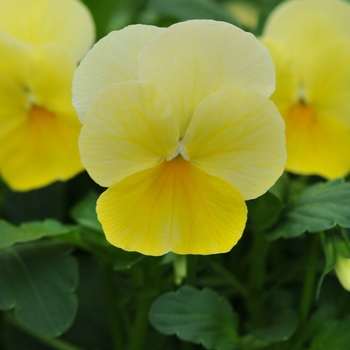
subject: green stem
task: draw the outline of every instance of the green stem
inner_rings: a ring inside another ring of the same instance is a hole
[[[319,245],[318,236],[315,234],[312,240],[309,256],[309,261],[306,272],[304,282],[301,298],[299,310],[299,314],[300,326],[305,322],[309,314],[313,300],[315,296],[315,290],[316,274],[318,265],[319,257]]]
[[[186,282],[187,284],[192,286],[196,286],[196,280],[197,264],[198,256],[194,255],[187,255],[187,275]]]
[[[119,315],[118,306],[116,302],[117,299],[116,294],[116,289],[113,282],[114,280],[114,275],[113,271],[109,265],[101,265],[101,273],[105,294],[105,296],[107,315],[109,321],[110,331],[112,336],[113,346],[114,349],[124,349],[124,342],[123,340],[124,336],[122,330],[122,324],[120,320]]]
[[[218,263],[212,259],[211,258],[210,264],[211,268],[217,273],[224,277],[228,283],[230,283],[232,287],[236,290],[244,297],[248,297],[249,293],[249,289],[233,274],[228,270]]]
[[[253,232],[253,242],[251,251],[250,256],[251,260],[251,264],[249,274],[249,285],[252,290],[259,290],[263,288],[263,284],[265,280],[266,268],[266,259],[268,251],[270,247],[270,242],[266,240],[264,232]]]
[[[132,332],[132,336],[129,343],[128,350],[143,350],[145,347],[145,341],[148,329],[148,315],[151,302],[148,300],[139,300],[138,303],[136,317]]]
[[[264,323],[263,305],[267,295],[264,292],[264,286],[266,271],[266,259],[270,246],[270,242],[266,240],[264,232],[253,232],[253,240],[250,255],[250,261],[251,261],[248,278],[249,292],[249,296],[246,300],[246,304],[252,321],[256,326],[263,325]]]
[[[52,349],[63,350],[82,350],[82,349],[71,344],[67,342],[62,339],[56,338],[51,338],[43,336],[33,331],[19,323],[16,319],[11,313],[7,313],[6,316],[6,320],[13,325],[33,338],[34,338],[42,343],[47,345],[51,347]]]

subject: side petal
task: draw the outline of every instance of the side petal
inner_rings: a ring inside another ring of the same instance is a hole
[[[92,46],[94,39],[94,24],[91,16],[88,10],[80,1],[74,0],[38,0],[34,1],[30,0],[0,0],[0,28],[18,39],[26,43],[39,45],[49,43],[54,43],[62,45],[68,49],[74,56],[77,61],[81,59],[88,49]]]
[[[99,94],[85,120],[80,137],[79,144],[82,162],[93,179],[102,186],[109,187],[134,173],[154,166],[161,162],[176,150],[179,140],[179,133],[172,112],[170,104],[162,92],[154,84],[135,82],[126,82],[111,85]]]
[[[183,149],[191,161],[207,173],[225,180],[239,191],[245,200],[255,198],[261,195],[269,189],[283,172],[286,159],[284,128],[283,120],[274,104],[269,100],[256,93],[232,88],[226,88],[210,95],[198,104],[184,138],[182,142]]]
[[[27,100],[27,89],[25,77],[28,73],[28,68],[26,64],[29,58],[29,50],[27,46],[21,43],[4,33],[0,31],[0,73],[1,77],[0,82],[0,139],[11,130],[19,125],[25,118],[28,101]]]
[[[280,111],[283,111],[290,107],[295,101],[298,96],[298,84],[300,80],[298,76],[298,71],[296,70],[295,63],[285,47],[279,43],[270,38],[265,37],[260,39],[260,40],[269,51],[273,61],[276,71],[276,89],[270,98],[277,106]]]
[[[318,59],[314,62],[312,67],[309,71],[305,84],[308,89],[309,104],[322,112],[339,120],[350,128],[350,42],[350,40],[332,43],[319,52]]]
[[[293,56],[298,60],[298,64],[303,67],[307,61],[312,65],[314,56],[323,45],[333,40],[346,39],[350,39],[350,6],[346,1],[330,0],[297,0],[282,2],[271,14],[266,23],[263,35],[270,37],[285,44],[288,48]]]
[[[138,80],[138,67],[137,56],[146,43],[153,39],[166,29],[145,25],[131,25],[119,31],[112,32],[95,44],[93,48],[89,51],[80,64],[75,75],[73,83],[73,104],[77,111],[80,119],[83,123],[86,114],[91,107],[92,102],[98,93],[110,85],[114,83],[126,81]]]
[[[350,128],[331,116],[322,113],[307,106],[296,106],[291,109],[290,113],[284,116],[286,121],[287,159],[286,170],[299,174],[310,175],[319,175],[329,179],[333,179],[347,175],[350,170],[350,157],[349,153],[350,145]]]
[[[148,255],[162,255],[170,251],[180,254],[213,254],[227,252],[235,245],[242,235],[245,226],[247,211],[244,201],[238,192],[224,181],[209,175],[202,171],[192,164],[180,157],[171,161],[162,163],[156,167],[135,174],[110,188],[102,194],[97,203],[98,218],[102,225],[108,241],[112,244],[128,251],[136,251]]]
[[[68,114],[73,115],[77,125],[80,124],[71,102],[72,98],[71,87],[74,74],[76,68],[76,64],[73,58],[60,46],[53,44],[47,44],[41,46],[32,48],[27,58],[27,65],[28,69],[25,78],[29,96],[29,102],[35,105],[44,107],[52,112],[63,115]]]
[[[227,23],[208,20],[193,20],[175,24],[169,28],[155,39],[147,44],[140,53],[138,59],[140,67],[139,72],[140,80],[153,82],[163,90],[170,99],[174,112],[177,117],[181,138],[183,136],[196,106],[205,96],[229,84],[259,93],[269,98],[275,87],[275,76],[273,64],[267,50],[253,35]]]

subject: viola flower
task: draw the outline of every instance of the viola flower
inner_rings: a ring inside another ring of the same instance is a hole
[[[0,0],[0,144],[0,173],[5,182],[14,190],[24,191],[44,186],[58,180],[66,180],[83,170],[77,146],[77,142],[81,126],[71,102],[71,86],[74,73],[78,62],[92,45],[94,38],[94,26],[89,11],[77,0]]]
[[[110,243],[125,250],[158,256],[171,251],[179,254],[209,254],[227,252],[237,243],[245,227],[247,210],[245,200],[255,198],[269,189],[283,172],[285,157],[284,123],[275,106],[268,98],[274,89],[274,67],[268,52],[254,36],[226,23],[207,20],[195,20],[176,24],[166,29],[143,25],[134,25],[111,33],[96,44],[83,59],[75,75],[73,83],[73,103],[83,124],[79,144],[83,164],[93,179],[102,186],[109,187],[100,197],[97,203],[98,218]]]
[[[276,89],[271,98],[276,104],[286,123],[287,162],[286,170],[299,174],[314,174],[330,179],[346,176],[350,170],[350,52],[350,5],[346,2],[335,0],[297,0],[283,3],[273,11],[267,21],[261,40],[269,50],[276,68]]]

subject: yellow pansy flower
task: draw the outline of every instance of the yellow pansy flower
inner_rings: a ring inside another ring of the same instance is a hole
[[[77,0],[0,0],[0,146],[0,174],[8,185],[15,190],[29,190],[47,185],[57,180],[66,180],[83,170],[78,152],[77,141],[81,126],[71,102],[71,85],[77,63],[91,46],[94,39],[94,26],[89,11]]]
[[[254,198],[266,192],[283,172],[285,161],[284,123],[275,106],[268,98],[274,89],[274,67],[267,50],[254,36],[226,23],[207,20],[194,20],[173,25],[167,29],[143,25],[133,25],[112,33],[100,40],[81,62],[73,80],[73,103],[83,124],[79,144],[83,164],[93,179],[102,186],[109,187],[100,197],[97,203],[97,213],[109,243],[129,251],[136,251],[149,255],[161,255],[170,251],[180,254],[209,254],[227,252],[237,243],[245,227],[247,210],[245,200]]]
[[[299,174],[315,174],[331,179],[347,175],[350,170],[350,14],[350,5],[344,2],[336,0],[296,0],[284,2],[273,11],[267,21],[261,40],[269,50],[276,67],[276,90],[271,98],[276,104],[286,123],[287,161],[286,170]]]

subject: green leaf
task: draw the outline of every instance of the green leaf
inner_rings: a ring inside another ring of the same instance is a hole
[[[183,286],[176,292],[165,293],[155,300],[151,307],[150,314],[150,323],[160,332],[167,335],[176,334],[180,339],[198,344],[202,344],[206,349],[229,350],[235,349],[239,340],[237,335],[238,319],[237,315],[233,312],[229,303],[215,292],[210,289],[205,289],[201,291],[189,286]]]
[[[130,268],[144,258],[144,256],[135,252],[128,252],[111,245],[106,239],[102,227],[97,218],[96,209],[96,202],[99,196],[96,192],[91,191],[71,210],[71,215],[74,220],[82,226],[82,228],[79,235],[70,236],[71,240],[69,242],[78,246],[92,253],[99,258],[102,262],[112,264],[114,270],[125,270]]]
[[[91,191],[72,209],[71,214],[72,218],[78,223],[83,226],[96,231],[103,232],[102,227],[100,223],[97,218],[96,207],[96,203],[99,196],[98,192]]]
[[[274,321],[272,325],[267,327],[256,329],[253,330],[253,334],[257,337],[261,339],[265,340],[269,342],[276,342],[285,341],[289,339],[293,335],[297,328],[298,323],[298,319],[297,315],[295,311],[291,309],[283,309],[282,311],[274,316]]]
[[[48,219],[42,222],[36,221],[23,224],[17,227],[5,221],[0,221],[0,249],[8,248],[19,242],[27,242],[37,240],[43,237],[57,236],[67,234],[77,229],[73,226],[62,225],[59,221]]]
[[[350,325],[350,314],[341,320],[331,320],[324,322],[317,333],[313,338],[311,344],[310,350],[348,350],[350,341],[350,331],[349,333]]]
[[[301,235],[307,231],[313,233],[328,230],[337,225],[346,228],[350,228],[350,183],[347,183],[340,179],[314,185],[303,191],[296,202],[288,206],[285,211],[281,221],[279,224],[268,237],[271,240],[281,237],[288,238],[293,238]]]
[[[290,183],[288,175],[285,173],[281,174],[283,175],[276,181],[276,183],[267,191],[272,194],[279,199],[281,203],[284,203],[287,197]]]
[[[277,221],[283,208],[285,207],[285,200],[287,196],[288,192],[288,188],[289,182],[287,174],[283,174],[273,186],[264,195],[257,198],[253,200],[247,201],[248,211],[248,215],[247,228],[253,231],[263,231],[268,229],[274,225]]]
[[[248,211],[248,215],[247,228],[253,231],[262,231],[266,230],[276,223],[282,210],[284,205],[279,198],[269,192],[267,192],[262,196],[250,201],[247,201]]]
[[[161,14],[166,16],[175,17],[182,21],[194,19],[211,19],[220,21],[224,21],[229,23],[236,24],[237,23],[234,17],[218,4],[213,1],[209,0],[154,0],[149,4],[150,9],[155,11]]]
[[[344,229],[341,229],[340,231],[340,235],[336,235],[335,240],[335,245],[337,253],[341,255],[346,258],[350,259],[350,245],[349,234],[348,230]]]
[[[4,310],[13,309],[18,321],[25,326],[42,335],[51,337],[60,335],[70,327],[73,322],[77,308],[77,299],[73,292],[78,282],[78,269],[75,259],[68,255],[71,248],[65,244],[55,242],[51,240],[22,244],[0,251],[0,309]]]

